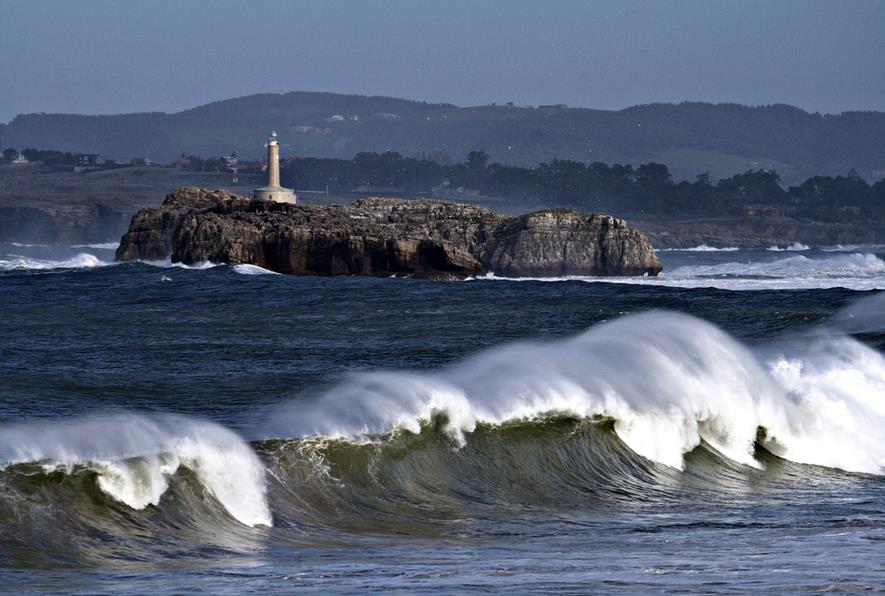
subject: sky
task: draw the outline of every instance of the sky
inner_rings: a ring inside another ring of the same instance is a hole
[[[706,101],[758,104],[787,103],[812,111],[885,110],[885,0],[487,0],[247,0],[143,0],[0,0],[0,123],[30,112],[121,113],[144,111],[178,111],[217,100],[263,92],[322,91],[390,96],[467,105],[513,102],[519,105],[562,104],[611,110],[651,102]]]

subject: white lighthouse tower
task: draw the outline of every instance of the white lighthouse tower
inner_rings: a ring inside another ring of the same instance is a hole
[[[268,139],[266,146],[268,150],[267,165],[267,186],[258,188],[253,191],[253,199],[258,200],[269,200],[277,202],[296,203],[296,195],[292,189],[280,187],[279,159],[279,145],[276,132],[272,131]]]

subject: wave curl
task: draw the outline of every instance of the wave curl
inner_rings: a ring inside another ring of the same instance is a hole
[[[556,415],[614,420],[614,432],[634,452],[650,460],[681,470],[685,454],[704,442],[737,463],[758,467],[753,446],[763,431],[766,446],[780,456],[796,462],[877,474],[885,472],[885,441],[879,441],[877,430],[885,421],[885,410],[875,403],[885,391],[885,360],[879,353],[848,337],[823,340],[809,348],[786,345],[762,360],[713,325],[687,315],[657,312],[624,317],[563,341],[525,342],[491,350],[435,373],[381,372],[356,375],[308,405],[298,402],[276,415],[270,429],[279,436],[318,437],[361,440],[398,429],[416,433],[430,420],[443,419],[442,429],[460,446],[480,423],[495,425]],[[833,381],[841,376],[855,380],[849,385]]]
[[[248,526],[271,525],[272,520],[267,500],[263,466],[251,449],[233,432],[221,426],[180,416],[149,416],[129,414],[20,424],[0,428],[0,470],[13,471],[35,466],[45,474],[60,473],[69,475],[84,470],[93,471],[99,488],[110,497],[136,510],[158,505],[162,496],[169,488],[170,479],[182,468],[190,470],[205,488],[233,518]]]

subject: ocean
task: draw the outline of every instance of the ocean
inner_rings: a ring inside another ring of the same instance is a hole
[[[666,269],[659,278],[510,280],[491,277],[448,283],[403,279],[292,277],[245,265],[174,266],[170,263],[113,263],[114,243],[66,247],[0,243],[0,589],[16,592],[339,592],[395,591],[618,592],[855,591],[885,588],[885,292],[885,246],[853,246],[751,250],[699,248],[658,252]]]

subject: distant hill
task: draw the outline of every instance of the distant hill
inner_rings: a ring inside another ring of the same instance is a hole
[[[406,156],[425,155],[438,160],[463,161],[470,150],[483,148],[498,162],[526,166],[556,159],[638,164],[652,161],[667,164],[677,178],[689,178],[706,171],[715,179],[753,168],[775,168],[787,184],[818,174],[833,175],[854,169],[869,179],[875,170],[885,170],[885,112],[847,112],[837,115],[812,114],[788,105],[750,107],[733,104],[684,103],[642,105],[615,111],[554,106],[526,107],[503,105],[467,107],[390,98],[308,92],[282,94],[262,94],[221,101],[174,114],[147,113],[100,116],[56,114],[21,114],[2,127],[4,146],[100,153],[122,160],[144,155],[156,161],[168,161],[182,153],[217,157],[238,148],[244,157],[260,157],[267,132],[275,127],[283,144],[283,155],[349,158],[359,151],[397,151]]]

